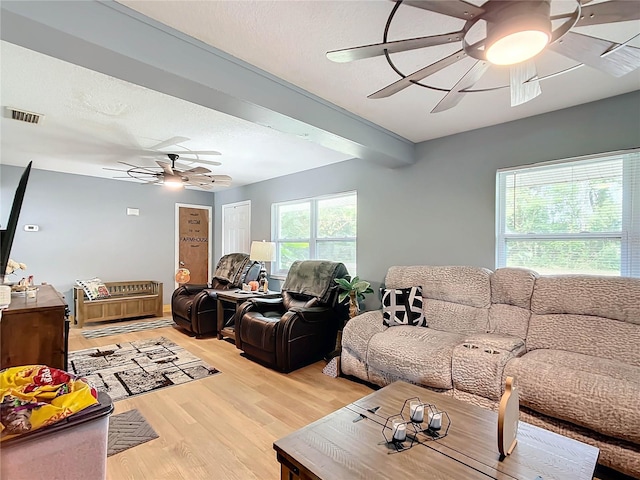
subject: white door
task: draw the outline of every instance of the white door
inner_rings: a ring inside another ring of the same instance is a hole
[[[222,208],[222,254],[237,253],[250,253],[251,237],[250,229],[251,225],[251,201],[246,201],[223,205]]]

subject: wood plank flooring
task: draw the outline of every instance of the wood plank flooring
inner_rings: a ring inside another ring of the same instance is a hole
[[[278,373],[243,357],[233,343],[215,338],[196,339],[170,327],[92,339],[83,338],[81,329],[71,328],[68,349],[76,350],[113,343],[165,336],[221,371],[218,375],[115,402],[115,414],[137,408],[158,433],[159,438],[108,458],[107,472],[109,480],[214,479],[245,480],[279,478],[280,470],[272,444],[276,440],[372,392],[370,387],[342,378],[335,379],[322,374],[322,361],[288,374]],[[84,329],[105,327],[104,322]]]

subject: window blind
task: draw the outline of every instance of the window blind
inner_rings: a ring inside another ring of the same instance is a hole
[[[572,159],[497,171],[496,233],[496,267],[527,267],[544,274],[579,273],[609,275],[640,276],[640,148],[577,159]]]

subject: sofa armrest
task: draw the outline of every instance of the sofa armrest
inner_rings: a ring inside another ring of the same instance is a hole
[[[526,352],[524,340],[515,336],[487,333],[481,333],[468,335],[463,341],[463,345],[467,345],[474,346],[485,349],[489,349],[500,352],[511,352],[515,356],[521,356]]]
[[[288,310],[287,314],[295,314],[299,316],[303,321],[311,323],[324,322],[332,315],[332,309],[329,307],[293,307]]]
[[[503,391],[503,372],[508,361],[512,359],[523,355],[526,351],[524,341],[519,337],[495,334],[473,334],[466,337],[462,342],[454,348],[452,358],[452,377],[454,388],[469,393],[481,396],[494,401],[499,401]]]
[[[342,339],[342,348],[347,350],[361,360],[365,361],[367,357],[367,349],[371,338],[375,335],[383,332],[388,328],[383,323],[382,310],[365,312],[349,320],[343,328]]]

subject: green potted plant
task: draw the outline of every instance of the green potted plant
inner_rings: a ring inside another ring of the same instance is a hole
[[[341,278],[335,279],[335,282],[338,283],[340,291],[338,299],[339,303],[344,303],[347,298],[349,299],[349,317],[350,319],[356,316],[359,312],[359,300],[364,300],[366,294],[372,293],[373,291],[370,286],[370,282],[362,280],[357,276],[356,276],[351,279]]]

